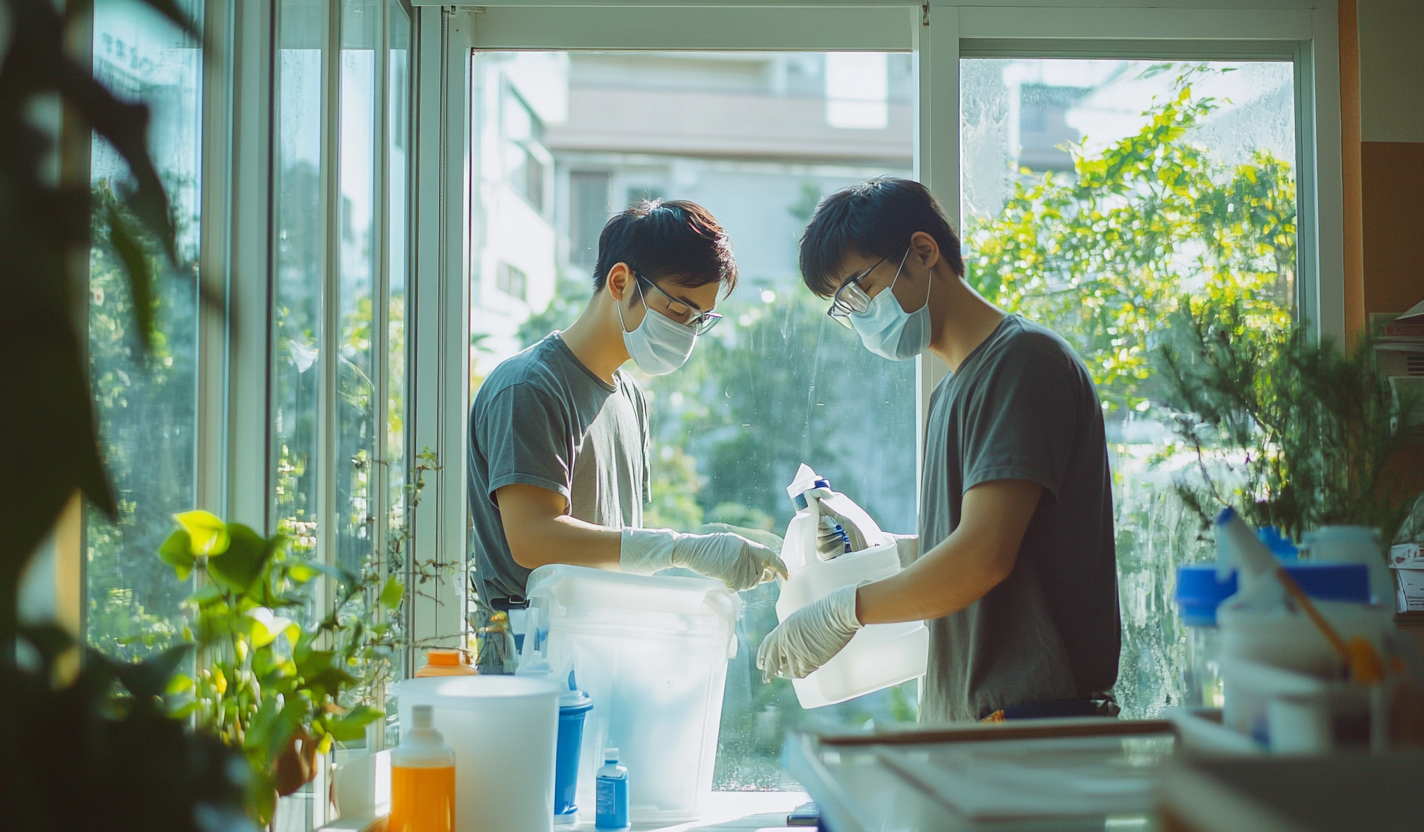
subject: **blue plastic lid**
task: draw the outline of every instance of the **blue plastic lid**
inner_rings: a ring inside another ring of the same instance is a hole
[[[1307,595],[1318,600],[1369,603],[1371,597],[1368,570],[1366,564],[1318,563],[1286,563],[1285,569]],[[1184,623],[1188,626],[1216,626],[1216,611],[1220,603],[1237,592],[1237,577],[1234,571],[1223,582],[1217,582],[1215,564],[1200,564],[1180,567],[1175,598]]]
[[[813,482],[810,488],[796,495],[793,499],[793,505],[797,511],[808,507],[808,503],[806,497],[804,496],[806,491],[821,489],[831,490],[830,482],[825,478],[817,478]]]
[[[1257,532],[1257,537],[1271,552],[1279,560],[1288,562],[1297,560],[1298,552],[1296,546],[1275,527],[1261,527]]]

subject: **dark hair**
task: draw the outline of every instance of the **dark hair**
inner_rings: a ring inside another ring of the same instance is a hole
[[[848,254],[855,253],[866,257],[877,258],[904,250],[913,233],[920,231],[930,234],[938,244],[942,256],[956,275],[963,276],[965,272],[959,240],[936,200],[926,187],[916,181],[887,177],[878,177],[861,182],[836,192],[822,200],[804,232],[800,247],[800,268],[804,283],[816,294],[825,298],[833,295],[844,275],[838,272]]]
[[[655,282],[666,277],[679,285],[694,288],[717,282],[725,283],[728,295],[736,286],[738,272],[729,238],[723,228],[705,208],[689,201],[642,200],[609,220],[600,235],[597,260],[593,274],[594,291],[601,291],[613,266],[621,262]]]

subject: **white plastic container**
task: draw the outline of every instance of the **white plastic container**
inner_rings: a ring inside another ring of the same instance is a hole
[[[547,679],[487,675],[419,678],[405,681],[396,686],[401,725],[414,725],[412,706],[431,705],[434,709],[434,726],[456,755],[456,832],[503,832],[516,829],[531,832],[550,832],[553,824],[554,771],[560,685]]]
[[[634,823],[674,823],[700,818],[710,796],[728,659],[736,654],[735,623],[740,611],[740,599],[719,582],[697,577],[643,576],[565,565],[551,565],[534,570],[527,583],[531,606],[539,611],[540,634],[529,634],[544,644],[548,660],[555,668],[573,660],[579,687],[590,695],[595,705],[585,723],[577,799],[587,821],[596,802],[595,776],[605,747],[617,746],[628,769],[636,774],[636,785],[630,790],[631,818]]]
[[[781,622],[805,606],[820,600],[842,586],[877,580],[897,574],[901,568],[896,543],[881,533],[867,517],[854,518],[872,545],[861,551],[840,555],[828,561],[821,559],[816,548],[820,519],[819,502],[815,499],[796,499],[801,489],[809,485],[804,474],[812,471],[803,465],[796,482],[787,490],[799,510],[788,526],[781,554],[791,576],[781,584],[776,610]],[[808,709],[838,703],[920,677],[926,673],[929,638],[928,630],[922,621],[867,626],[857,632],[847,646],[823,666],[803,679],[792,680],[801,707]]]
[[[1229,600],[1218,610],[1223,658],[1242,659],[1324,678],[1338,677],[1345,672],[1344,662],[1306,613],[1280,609],[1263,611],[1234,607]],[[1356,603],[1315,600],[1313,604],[1346,642],[1356,636],[1365,636],[1383,655],[1385,635],[1392,626],[1392,614],[1388,609]]]
[[[1309,559],[1316,562],[1351,563],[1365,563],[1369,571],[1371,592],[1373,604],[1388,605],[1395,594],[1394,580],[1388,567],[1380,535],[1377,529],[1359,526],[1325,526],[1309,534]]]

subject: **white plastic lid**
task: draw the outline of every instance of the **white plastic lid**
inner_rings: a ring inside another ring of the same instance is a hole
[[[433,706],[429,705],[412,705],[412,728],[416,730],[428,730],[433,728]]]
[[[610,747],[603,750],[604,762],[618,762],[619,758],[619,749],[615,747]]]

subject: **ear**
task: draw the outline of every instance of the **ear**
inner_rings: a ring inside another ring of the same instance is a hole
[[[631,270],[625,263],[620,262],[615,264],[610,268],[606,278],[606,286],[615,301],[621,303],[625,294],[628,290],[633,278]]]
[[[939,247],[937,242],[932,235],[922,231],[917,231],[912,236],[910,242],[910,253],[909,258],[917,267],[925,269],[932,269],[941,259]]]

